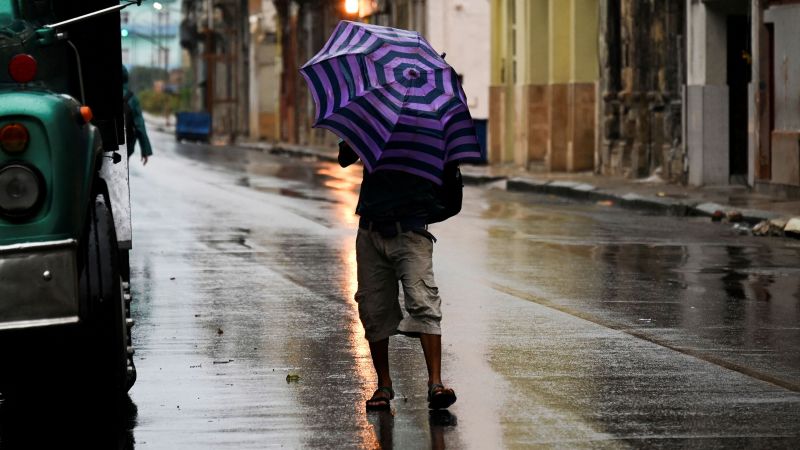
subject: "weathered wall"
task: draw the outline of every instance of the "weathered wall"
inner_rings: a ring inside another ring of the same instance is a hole
[[[666,1],[646,2],[631,0],[602,0],[600,6],[600,96],[598,108],[598,120],[601,136],[598,142],[599,173],[636,178],[659,172],[663,178],[675,182],[684,182],[686,175],[684,144],[682,132],[682,99],[681,86],[684,81],[684,38],[685,15],[683,2]]]
[[[800,5],[776,5],[766,10],[764,14],[764,21],[773,25],[775,31],[774,44],[774,83],[775,101],[774,105],[776,129],[787,130],[800,130],[800,75],[800,39],[798,39],[798,24],[800,24]]]
[[[279,58],[278,51],[276,13],[272,0],[250,0],[250,72],[249,76],[250,98],[249,104],[250,138],[255,139],[274,141],[279,140],[278,115],[280,86]]]
[[[774,31],[773,68],[773,77],[770,81],[773,87],[773,101],[774,127],[770,134],[772,168],[771,181],[778,184],[800,185],[800,76],[800,43],[797,27],[800,22],[800,4],[776,5],[769,8],[764,12],[764,22],[772,25]]]

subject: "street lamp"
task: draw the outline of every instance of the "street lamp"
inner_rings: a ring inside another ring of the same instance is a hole
[[[160,65],[163,52],[165,74],[168,73],[168,48],[162,45],[166,39],[166,36],[162,34],[163,29],[162,26],[162,19],[164,23],[163,26],[168,26],[168,17],[169,11],[164,9],[164,5],[160,2],[155,1],[152,5],[155,11],[154,14],[154,18],[157,24],[153,34],[154,34],[158,53],[156,59],[156,63]],[[166,82],[169,75],[164,75],[167,76]]]
[[[345,11],[347,14],[354,15],[358,13],[359,9],[359,0],[345,0]]]

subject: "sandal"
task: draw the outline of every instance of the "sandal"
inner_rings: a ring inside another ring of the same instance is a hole
[[[395,395],[392,387],[379,387],[373,394],[372,398],[366,401],[366,411],[382,411],[390,409],[390,402],[394,397]],[[375,396],[380,393],[382,392],[388,395],[388,397],[383,396],[377,397]]]
[[[446,388],[441,384],[431,384],[429,387],[427,400],[429,404],[429,409],[446,409],[455,402],[457,398],[452,388]]]

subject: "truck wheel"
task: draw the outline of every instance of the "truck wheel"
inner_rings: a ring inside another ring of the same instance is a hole
[[[133,322],[131,315],[131,310],[132,296],[130,288],[130,277],[129,266],[127,266],[127,278],[123,275],[123,296],[125,311],[125,324],[127,331],[126,353],[133,350],[132,332]],[[137,373],[133,358],[133,353],[127,354],[126,381],[125,391],[127,392],[135,383],[137,377]],[[127,256],[124,259],[124,264],[128,265],[127,250],[123,253]]]
[[[119,253],[112,213],[105,195],[97,194],[90,206],[88,225],[81,248],[83,259],[80,281],[82,304],[87,305],[86,341],[86,377],[81,377],[81,381],[89,382],[88,388],[96,391],[99,386],[105,393],[126,393],[131,384],[128,378],[132,376],[128,360],[132,357],[132,346],[129,346],[130,333],[127,321],[129,311],[122,281]]]

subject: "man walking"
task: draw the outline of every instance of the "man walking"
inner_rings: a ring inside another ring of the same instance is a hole
[[[391,170],[381,170],[369,173],[365,169],[356,213],[360,216],[356,247],[358,288],[355,297],[377,375],[378,388],[366,403],[366,410],[388,410],[394,395],[389,365],[388,345],[390,336],[399,333],[420,339],[428,371],[428,402],[431,409],[447,408],[457,400],[453,390],[444,386],[441,376],[441,302],[432,269],[432,251],[435,237],[427,231],[427,224],[440,221],[453,214],[442,204],[439,186],[424,178],[409,173]],[[339,144],[339,164],[346,168],[360,158],[345,141]],[[398,281],[402,284],[405,308],[409,315],[404,316],[399,304]],[[453,163],[445,168],[446,173],[458,169]]]

